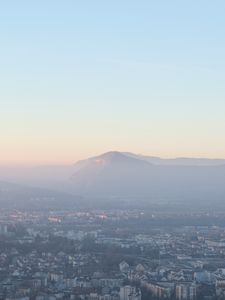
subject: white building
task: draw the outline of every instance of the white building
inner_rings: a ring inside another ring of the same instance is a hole
[[[181,300],[192,300],[196,299],[196,286],[195,284],[185,283],[181,283],[183,284],[178,284],[176,287],[176,299]]]
[[[136,290],[136,288],[134,287],[132,287],[128,285],[127,286],[121,287],[120,290],[120,300],[141,300],[141,294],[140,290]]]

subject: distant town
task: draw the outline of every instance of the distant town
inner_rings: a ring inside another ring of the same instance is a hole
[[[113,209],[102,210],[46,211],[37,211],[1,210],[0,215],[0,299],[15,300],[55,300],[59,299],[96,300],[132,300],[165,299],[191,300],[204,299],[225,299],[225,214],[209,212],[185,213],[130,209],[119,210]]]

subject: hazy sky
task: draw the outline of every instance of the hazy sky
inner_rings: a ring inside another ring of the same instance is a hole
[[[120,0],[105,1],[48,0],[28,1],[8,0],[0,3],[0,164],[35,164],[70,163],[82,158],[110,150],[121,150],[166,157],[183,156],[225,157],[225,1],[193,0],[182,1]]]

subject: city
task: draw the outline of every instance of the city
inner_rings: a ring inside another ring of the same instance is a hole
[[[120,300],[169,299],[224,299],[225,292],[225,214],[195,213],[175,213],[156,212],[137,210],[108,210],[90,211],[42,211],[36,212],[10,211],[0,211],[0,299],[27,299],[44,300],[51,299]],[[199,225],[199,223],[208,223],[208,225]]]

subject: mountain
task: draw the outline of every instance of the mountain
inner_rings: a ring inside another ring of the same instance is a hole
[[[146,161],[139,158],[141,157],[133,155],[133,156],[121,152],[115,151],[111,151],[98,156],[89,158],[89,159],[77,162],[75,165],[75,168],[78,169],[80,168],[91,164],[92,165],[104,167],[115,164],[133,164],[137,165],[138,164],[145,165],[149,165],[150,164]]]
[[[225,159],[217,159],[199,158],[192,158],[180,157],[172,159],[166,159],[158,157],[141,155],[135,154],[128,152],[122,152],[126,155],[134,158],[139,159],[158,165],[164,165],[183,166],[214,166],[225,165]]]
[[[108,153],[79,162],[75,166],[75,171],[71,179],[75,191],[79,194],[98,197],[120,197],[137,198],[146,197],[150,199],[168,200],[171,199],[175,201],[224,201],[225,197],[225,165],[221,162],[214,162],[194,160],[191,159],[187,162],[184,158],[185,164],[179,163],[175,160],[169,163],[157,163],[148,157],[122,152],[108,152]]]
[[[130,184],[135,181],[138,173],[142,173],[150,168],[151,164],[145,161],[131,157],[119,152],[109,152],[102,155],[96,157],[90,158],[86,161],[78,162],[75,166],[76,171],[71,178],[75,189],[78,193],[87,194],[93,193],[94,195],[102,192],[100,191],[106,191],[111,190],[113,195],[116,190],[122,194],[130,188]]]
[[[32,208],[41,206],[46,207],[65,208],[88,201],[92,199],[112,199],[110,203],[114,203],[116,199],[135,199],[136,203],[141,203],[136,200],[145,198],[148,203],[153,202],[160,203],[168,201],[175,201],[181,203],[208,203],[225,202],[225,160],[219,160],[191,158],[163,159],[156,157],[146,156],[125,152],[112,151],[84,160],[80,161],[73,165],[63,166],[49,166],[20,168],[0,167],[0,205],[28,205]],[[10,184],[6,182],[14,182],[17,184]],[[76,195],[82,195],[78,198]]]

